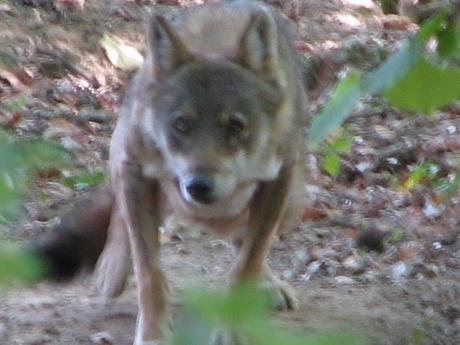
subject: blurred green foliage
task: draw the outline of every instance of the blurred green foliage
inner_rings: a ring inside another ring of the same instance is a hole
[[[407,190],[411,190],[418,186],[422,184],[431,184],[437,181],[438,175],[440,169],[438,165],[430,162],[425,162],[425,163],[415,166],[412,170],[409,176],[405,181],[404,186]]]
[[[405,77],[400,80],[390,89],[384,92],[385,97],[389,100],[391,104],[401,109],[416,112],[430,114],[440,107],[445,106],[460,98],[460,68],[442,68],[431,63],[426,59],[421,59],[411,70]]]
[[[104,172],[100,170],[90,171],[86,170],[74,176],[64,177],[61,182],[66,186],[75,190],[81,190],[86,189],[91,187],[95,187],[104,183],[105,179]]]
[[[324,157],[322,161],[322,167],[330,176],[336,177],[340,174],[341,164],[340,155],[349,153],[351,149],[352,142],[352,138],[346,131],[342,131],[339,135],[330,140],[326,146],[323,152]]]
[[[270,319],[269,299],[253,284],[234,287],[229,294],[221,291],[207,292],[192,290],[186,294],[183,303],[183,310],[180,315],[174,333],[167,342],[168,345],[201,345],[210,343],[209,339],[215,339],[215,337],[230,337],[237,340],[237,344],[260,345],[359,345],[365,343],[363,339],[350,332],[332,332],[304,335],[291,331],[284,330],[274,325]]]
[[[31,283],[40,280],[40,278],[44,276],[45,267],[40,259],[24,250],[19,246],[14,244],[0,243],[0,287],[13,283]]]
[[[27,99],[25,96],[21,96],[14,98],[5,103],[6,108],[11,112],[21,112],[25,110],[26,109]]]
[[[448,58],[460,56],[460,32],[457,24],[450,22],[448,13],[442,11],[422,26],[418,34],[407,42],[383,64],[374,71],[363,75],[356,73],[350,74],[339,82],[329,101],[324,107],[323,111],[312,121],[307,142],[310,149],[314,150],[318,148],[320,143],[338,128],[349,116],[364,95],[383,95],[394,105],[402,109],[417,112],[430,113],[442,106],[449,104],[460,99],[460,68],[436,65],[429,60],[434,60],[425,51],[425,45],[430,38],[437,37],[439,42],[437,53],[439,58],[447,57]]]
[[[5,221],[18,213],[21,208],[22,199],[33,180],[33,175],[42,170],[59,169],[71,163],[70,155],[59,145],[39,139],[19,139],[0,129],[0,221]]]
[[[20,139],[0,129],[0,223],[6,223],[19,214],[24,197],[34,179],[34,175],[39,171],[60,168],[70,164],[70,155],[59,145],[39,139]],[[0,243],[0,285],[12,282],[30,282],[39,279],[42,275],[44,268],[39,258],[33,256],[12,243]],[[21,103],[13,103],[12,107],[19,107]]]

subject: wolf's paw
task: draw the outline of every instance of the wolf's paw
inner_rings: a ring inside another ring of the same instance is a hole
[[[270,273],[268,276],[259,283],[259,287],[262,291],[266,293],[269,299],[271,305],[274,309],[284,311],[293,310],[298,309],[298,302],[295,290],[287,283],[280,280],[274,276]]]
[[[123,292],[125,286],[129,268],[128,266],[129,260],[121,260],[121,256],[116,256],[114,255],[110,256],[104,251],[98,261],[97,264],[94,275],[94,284],[100,295],[107,297],[115,297],[119,295]]]
[[[248,339],[247,339],[240,334],[221,329],[218,329],[211,333],[208,340],[207,345],[251,345]]]

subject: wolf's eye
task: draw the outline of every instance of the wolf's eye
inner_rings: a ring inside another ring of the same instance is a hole
[[[236,118],[233,118],[229,119],[227,126],[228,134],[233,137],[239,136],[244,131],[246,126],[245,122],[241,119],[234,117]]]
[[[183,116],[179,116],[175,118],[172,123],[172,126],[175,131],[180,134],[187,134],[189,133],[191,129],[191,125],[190,121]]]

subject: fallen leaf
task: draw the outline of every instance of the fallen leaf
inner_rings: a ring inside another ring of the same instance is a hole
[[[143,56],[134,48],[125,44],[114,38],[106,34],[105,34],[101,40],[100,43],[105,52],[106,55],[110,62],[116,67],[126,71],[130,71],[135,70],[140,67],[143,62]]]
[[[303,219],[304,221],[309,220],[321,220],[327,218],[327,214],[323,211],[317,208],[307,208],[304,210]]]
[[[416,30],[418,26],[416,24],[412,23],[410,19],[409,18],[397,15],[392,15],[391,14],[384,16],[382,19],[382,24],[385,29],[392,30],[405,30],[403,31],[410,30]]]

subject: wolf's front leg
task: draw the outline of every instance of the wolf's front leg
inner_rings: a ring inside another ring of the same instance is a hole
[[[274,308],[284,310],[295,309],[297,303],[294,291],[287,283],[282,282],[274,275],[266,262],[271,243],[278,230],[280,224],[284,217],[293,179],[294,170],[294,166],[284,166],[276,180],[262,183],[252,201],[248,230],[245,236],[242,240],[237,264],[234,270],[234,278],[236,283],[243,283],[246,281],[256,281],[261,289],[268,294],[271,302]]]
[[[159,203],[160,188],[157,182],[144,179],[136,165],[125,164],[122,169],[120,177],[120,189],[119,198],[121,211],[125,218],[129,237],[134,271],[137,283],[138,312],[134,345],[155,345],[163,338],[169,329],[169,314],[167,304],[167,285],[164,275],[159,266],[159,227],[161,223],[161,217]]]
[[[108,231],[108,237],[103,251],[97,262],[94,276],[95,276],[94,282],[97,289],[100,294],[106,297],[115,297],[122,293],[126,282],[130,267],[130,250],[126,225],[126,221],[121,213],[119,204],[119,200],[115,200],[115,202],[111,217],[110,225]]]

